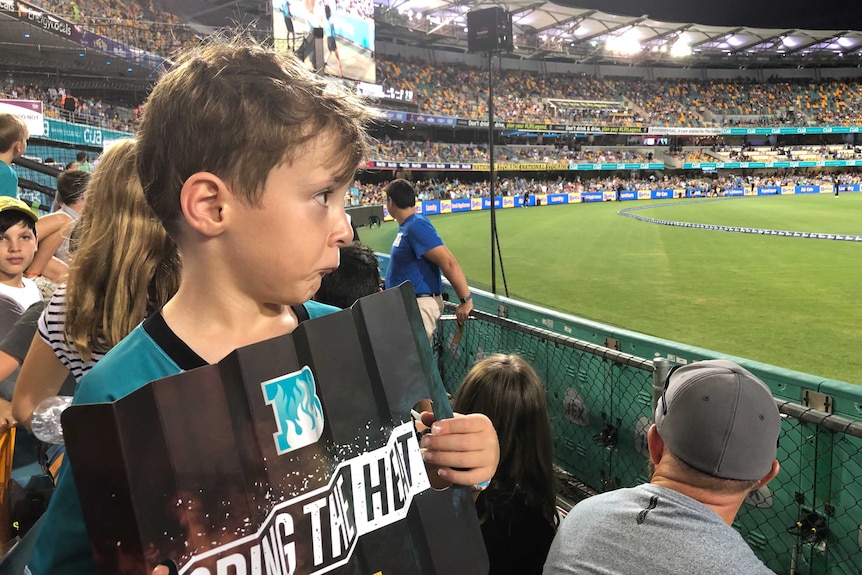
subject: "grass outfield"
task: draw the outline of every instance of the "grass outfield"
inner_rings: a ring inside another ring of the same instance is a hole
[[[498,231],[510,296],[576,315],[663,338],[847,382],[862,384],[862,265],[862,243],[762,236],[655,225],[616,215],[619,208],[654,204],[656,209],[640,210],[639,214],[660,219],[789,230],[862,235],[862,194],[842,194],[838,199],[830,195],[744,198],[670,206],[668,201],[585,204],[497,211]],[[487,289],[490,285],[489,211],[433,216],[433,223],[463,267],[471,285]],[[377,251],[387,253],[398,227],[393,221],[378,229],[361,228],[361,238]],[[504,291],[498,274],[498,294]]]

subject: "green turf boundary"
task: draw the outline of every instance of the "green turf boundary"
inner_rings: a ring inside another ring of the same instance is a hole
[[[537,210],[498,210],[497,221],[505,268],[505,282],[497,265],[497,293],[577,317],[732,356],[855,384],[862,383],[862,359],[852,351],[862,346],[862,308],[859,304],[862,276],[857,245],[846,241],[815,241],[755,234],[725,233],[675,226],[651,225],[617,215],[627,205],[611,202],[558,206]],[[862,194],[850,194],[846,201],[822,195],[751,197],[747,203],[718,202],[670,207],[671,201],[642,202],[646,206],[669,207],[669,211],[655,214],[663,218],[730,226],[801,230],[824,229],[851,235],[861,234]],[[476,211],[435,216],[431,220],[465,272],[472,287],[491,291],[488,213]],[[380,228],[360,230],[361,239],[379,252],[388,253],[399,226],[391,221]]]

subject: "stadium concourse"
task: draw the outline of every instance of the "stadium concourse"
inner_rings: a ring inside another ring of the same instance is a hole
[[[345,57],[368,50],[376,62],[373,82],[345,76],[337,79],[366,97],[382,114],[370,130],[374,140],[367,163],[359,169],[346,201],[350,207],[385,204],[384,185],[398,176],[413,180],[420,201],[481,199],[490,196],[492,138],[495,194],[513,198],[512,204],[565,193],[580,201],[651,198],[692,197],[771,193],[860,191],[862,180],[862,31],[806,29],[804,25],[776,28],[669,22],[553,3],[514,0],[505,6],[513,15],[513,51],[489,56],[467,52],[466,13],[496,5],[484,0],[465,2],[450,0],[337,1],[330,37]],[[57,174],[98,157],[111,141],[134,136],[149,88],[178,50],[228,37],[237,26],[264,43],[273,43],[273,21],[283,18],[270,0],[243,0],[215,5],[205,0],[21,0],[13,9],[0,2],[0,112],[41,104],[45,131],[32,129],[27,154],[13,165],[21,186],[20,197],[44,210],[53,203]],[[817,559],[822,532],[812,518],[800,512],[795,525],[795,553],[757,550],[773,570],[790,573],[858,573],[859,555],[848,534],[831,543],[829,550],[853,548],[831,562]],[[22,431],[12,474],[20,487],[41,474],[38,456]],[[12,510],[21,537],[39,516],[51,486],[30,484],[30,503]],[[374,17],[371,48],[352,41],[339,21],[349,9]],[[604,428],[589,437],[607,452],[613,448]],[[494,119],[488,119],[489,78],[494,87]],[[812,514],[815,505],[794,491],[787,499],[802,500]],[[614,484],[604,476],[586,492]],[[574,464],[565,469],[572,482],[579,482]],[[578,459],[567,452],[559,458],[568,462]],[[0,398],[0,410],[10,398]]]

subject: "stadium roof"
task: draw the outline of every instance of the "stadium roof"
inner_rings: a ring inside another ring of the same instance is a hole
[[[16,81],[23,83],[30,77],[63,79],[57,81],[67,87],[128,90],[146,89],[150,81],[149,75],[153,68],[141,65],[89,49],[57,33],[50,32],[36,21],[22,21],[0,12],[0,70],[15,70]]]
[[[788,27],[759,28],[744,26],[723,26],[661,21],[644,16],[625,16],[541,1],[511,0],[502,6],[513,14],[514,56],[522,58],[600,63],[618,63],[640,65],[656,64],[682,66],[751,67],[830,66],[855,67],[862,62],[862,32],[845,29],[822,30]],[[375,0],[378,39],[438,49],[467,51],[466,14],[470,11],[502,5],[489,0]]]

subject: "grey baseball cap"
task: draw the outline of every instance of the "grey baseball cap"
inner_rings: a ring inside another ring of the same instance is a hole
[[[656,409],[655,418],[658,433],[671,453],[692,467],[715,477],[739,480],[758,480],[767,475],[776,456],[778,437],[781,425],[779,413],[771,393],[765,384],[751,373],[737,364],[728,360],[707,360],[678,367],[670,375]]]

